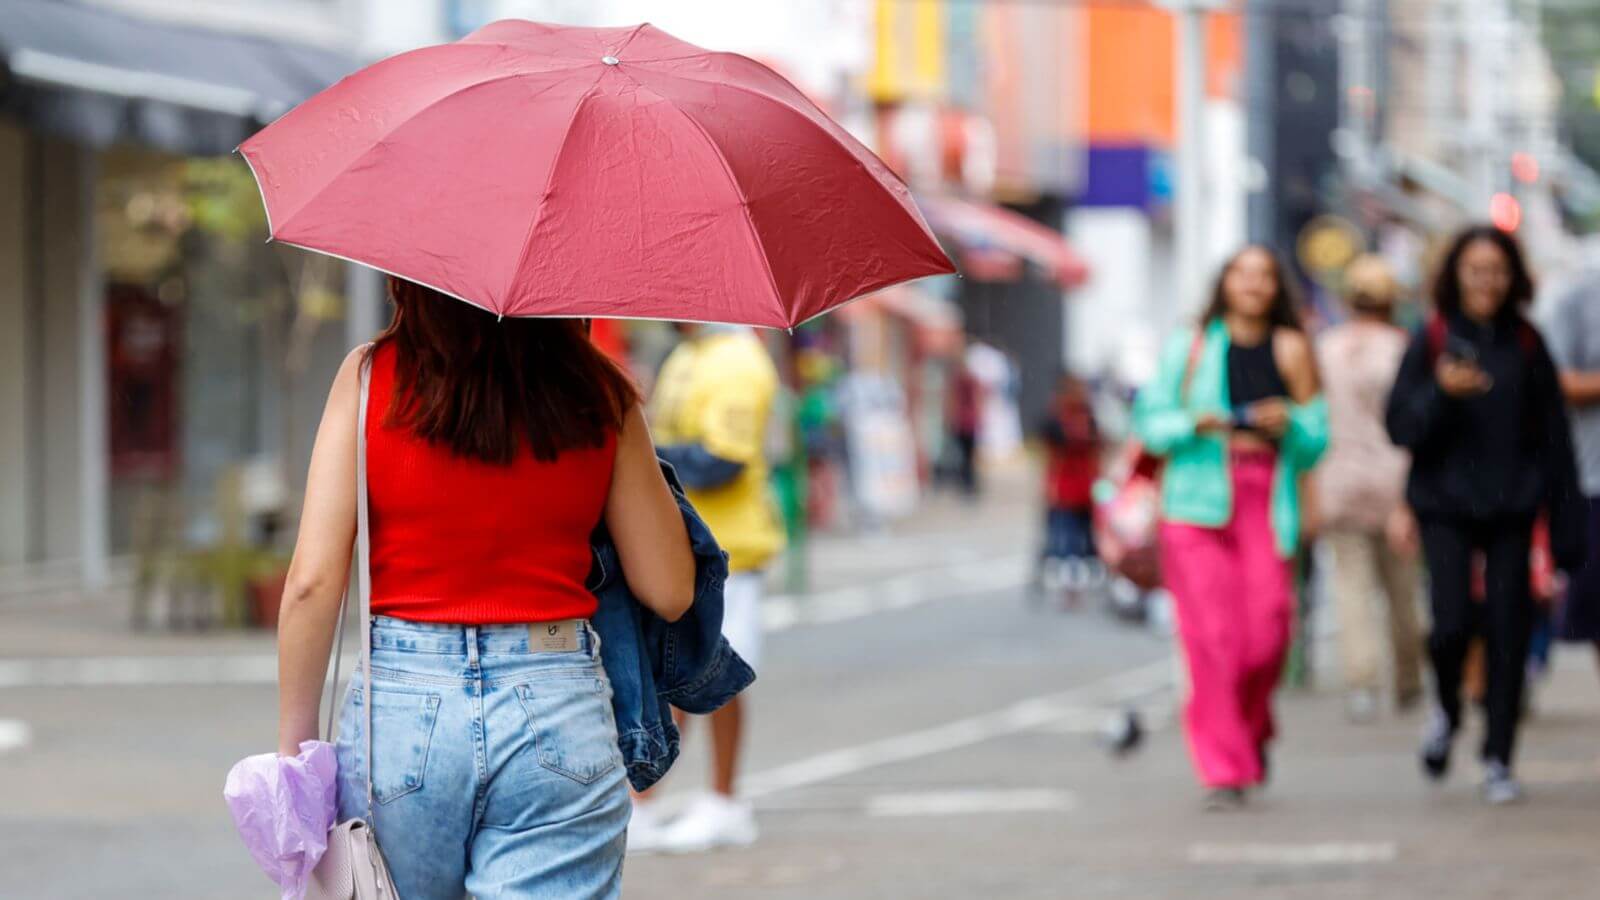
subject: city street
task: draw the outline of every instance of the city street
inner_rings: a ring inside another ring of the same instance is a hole
[[[278,630],[285,634],[289,719],[300,723],[335,597],[348,580],[410,623],[538,622],[545,650],[578,649],[563,619],[589,614],[591,566],[606,562],[606,586],[699,634],[631,655],[627,635],[603,634],[618,686],[644,666],[673,703],[713,709],[729,672],[701,638],[718,614],[735,647],[764,636],[759,675],[737,710],[745,745],[733,803],[705,720],[686,725],[681,756],[635,827],[621,895],[638,900],[1600,898],[1600,0],[290,0],[0,0],[0,900],[267,900],[281,895],[242,842],[222,792],[240,759],[278,765]],[[588,704],[557,702],[517,666],[469,690],[366,692],[381,843],[403,853],[404,815],[435,818],[422,864],[454,858],[571,895],[585,876],[614,884],[625,803],[619,791],[600,854],[575,851],[618,767],[600,679],[549,654],[527,663]],[[668,464],[728,560],[726,597],[690,599],[714,578],[697,565],[657,463]],[[246,821],[302,811],[243,777],[230,793]],[[485,791],[472,815],[437,815],[427,799],[468,783],[473,766]],[[341,630],[347,679],[364,643],[353,609]],[[479,838],[510,827],[533,837],[501,854]],[[647,849],[739,844],[694,856]],[[571,857],[572,880],[537,864]],[[427,875],[400,872],[409,900]]]
[[[1288,693],[1281,700],[1285,726],[1271,790],[1239,815],[1204,814],[1173,721],[1172,666],[1165,639],[1092,611],[1029,610],[1021,588],[1029,530],[1025,505],[1001,500],[970,511],[950,503],[894,534],[817,544],[817,588],[810,597],[774,598],[768,664],[752,694],[750,773],[744,784],[757,805],[763,836],[756,848],[697,857],[631,857],[625,895],[631,898],[972,897],[1576,897],[1594,884],[1593,812],[1600,800],[1600,698],[1587,657],[1566,652],[1527,736],[1522,767],[1532,795],[1524,807],[1492,811],[1479,804],[1467,765],[1443,788],[1423,785],[1412,764],[1415,719],[1357,728],[1344,724],[1337,694]],[[240,847],[220,797],[223,776],[234,759],[271,747],[274,725],[268,638],[129,637],[110,622],[72,622],[29,607],[10,611],[0,647],[0,797],[0,896],[24,898],[265,898],[274,894]],[[1124,704],[1140,708],[1153,730],[1142,751],[1119,761],[1102,749],[1098,732]],[[696,734],[668,785],[667,802],[681,802],[704,778],[703,735]]]

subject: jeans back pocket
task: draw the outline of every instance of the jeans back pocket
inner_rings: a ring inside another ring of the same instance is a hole
[[[590,784],[620,766],[621,760],[608,683],[603,679],[587,672],[580,675],[540,679],[516,685],[515,690],[534,736],[540,764],[545,768],[568,777],[582,784]]]
[[[373,796],[376,803],[387,804],[423,787],[431,741],[438,717],[441,695],[421,689],[379,682],[373,685],[374,701],[372,713],[373,743]],[[364,696],[358,687],[352,694],[355,716],[365,717]],[[356,749],[356,758],[360,759],[365,747],[363,740]],[[357,772],[357,781],[364,781],[365,772]],[[359,728],[366,724],[358,717]]]

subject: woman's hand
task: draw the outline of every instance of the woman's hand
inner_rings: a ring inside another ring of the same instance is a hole
[[[1436,379],[1441,389],[1450,396],[1459,398],[1477,395],[1487,392],[1492,385],[1492,379],[1476,364],[1447,357],[1443,357],[1436,367]]]
[[[1290,420],[1288,403],[1281,398],[1269,398],[1250,404],[1247,408],[1248,421],[1252,427],[1273,438],[1282,438],[1287,432]]]
[[[1231,423],[1225,418],[1214,413],[1201,413],[1196,417],[1195,426],[1195,434],[1206,435],[1225,433],[1231,430]]]

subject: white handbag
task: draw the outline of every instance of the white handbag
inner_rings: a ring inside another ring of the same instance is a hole
[[[305,900],[399,900],[371,823],[373,800],[372,773],[372,683],[371,679],[370,546],[366,468],[366,427],[371,358],[369,346],[367,359],[361,364],[357,438],[357,540],[356,544],[357,592],[360,610],[362,645],[360,666],[365,682],[362,707],[366,717],[364,730],[367,804],[365,817],[356,817],[337,824],[329,833],[326,851],[312,873],[305,892]],[[332,741],[336,704],[332,695],[338,684],[347,595],[341,601],[335,639],[326,737]]]

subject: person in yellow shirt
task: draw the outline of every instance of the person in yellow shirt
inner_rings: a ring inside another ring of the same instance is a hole
[[[723,633],[736,652],[759,671],[761,651],[761,601],[765,588],[765,568],[782,549],[785,535],[769,488],[769,468],[765,450],[768,422],[779,385],[778,371],[758,337],[750,329],[724,326],[680,326],[687,337],[662,364],[649,413],[659,455],[675,467],[689,498],[729,557],[730,575],[725,587]],[[743,728],[742,694],[710,716],[713,745],[712,792],[696,800],[678,820],[664,824],[648,802],[637,803],[629,835],[630,850],[689,852],[752,844],[757,834],[752,808],[736,798],[735,789]]]

